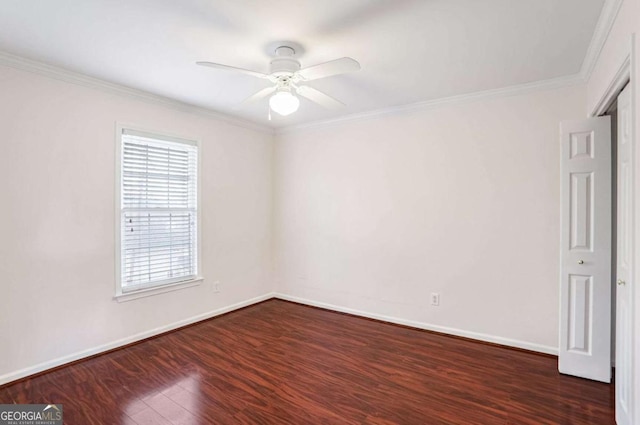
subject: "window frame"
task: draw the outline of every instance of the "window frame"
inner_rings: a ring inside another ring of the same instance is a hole
[[[115,195],[114,199],[115,213],[115,299],[119,302],[127,301],[195,286],[199,285],[203,280],[202,274],[201,251],[202,240],[201,199],[201,143],[199,138],[181,136],[172,134],[166,131],[151,130],[134,125],[116,123],[115,140]],[[122,209],[123,151],[123,135],[125,130],[144,134],[151,138],[169,142],[189,144],[197,147],[196,194],[196,258],[196,275],[180,281],[141,286],[126,291],[122,284],[122,272],[121,268],[122,262],[122,228],[121,217]]]

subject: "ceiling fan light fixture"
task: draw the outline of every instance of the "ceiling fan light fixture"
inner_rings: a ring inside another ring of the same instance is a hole
[[[309,82],[360,70],[360,65],[354,58],[344,57],[303,68],[297,58],[304,51],[299,44],[285,41],[271,44],[268,48],[268,52],[272,57],[268,73],[260,72],[213,62],[199,61],[197,65],[239,73],[269,81],[271,85],[262,89],[245,99],[238,105],[234,109],[265,99],[269,99],[269,110],[268,119],[271,120],[271,111],[283,116],[290,115],[299,109],[301,97],[328,109],[336,109],[346,106],[342,102],[308,85]]]
[[[277,113],[283,116],[286,116],[298,110],[300,103],[299,99],[288,91],[279,91],[269,98],[269,105],[272,110]]]

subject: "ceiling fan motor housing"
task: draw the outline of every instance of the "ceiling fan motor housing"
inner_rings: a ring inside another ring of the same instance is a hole
[[[282,76],[290,76],[301,69],[301,66],[299,62],[292,57],[295,55],[295,49],[289,46],[284,45],[276,48],[275,51],[275,58],[270,63],[270,74],[277,77]]]
[[[270,63],[270,74],[277,77],[287,75],[291,76],[295,72],[300,70],[301,66],[299,62],[294,59],[286,58],[275,58]]]

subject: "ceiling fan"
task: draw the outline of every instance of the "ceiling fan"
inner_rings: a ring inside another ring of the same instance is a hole
[[[259,78],[268,80],[274,85],[259,91],[246,99],[237,106],[239,108],[270,96],[269,103],[270,109],[279,114],[285,116],[298,110],[300,102],[296,94],[312,101],[324,107],[331,109],[342,107],[343,103],[320,91],[305,84],[310,81],[355,71],[360,70],[360,64],[354,59],[347,57],[337,59],[301,69],[301,63],[294,58],[296,51],[291,45],[280,45],[274,49],[274,58],[270,63],[270,73],[268,74],[236,67],[210,62],[196,62],[197,65],[238,72]]]

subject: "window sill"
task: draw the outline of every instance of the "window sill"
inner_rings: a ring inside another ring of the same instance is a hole
[[[200,285],[204,279],[203,277],[197,277],[187,281],[179,282],[151,288],[138,290],[126,293],[115,294],[114,299],[119,303],[160,294],[183,289]]]

